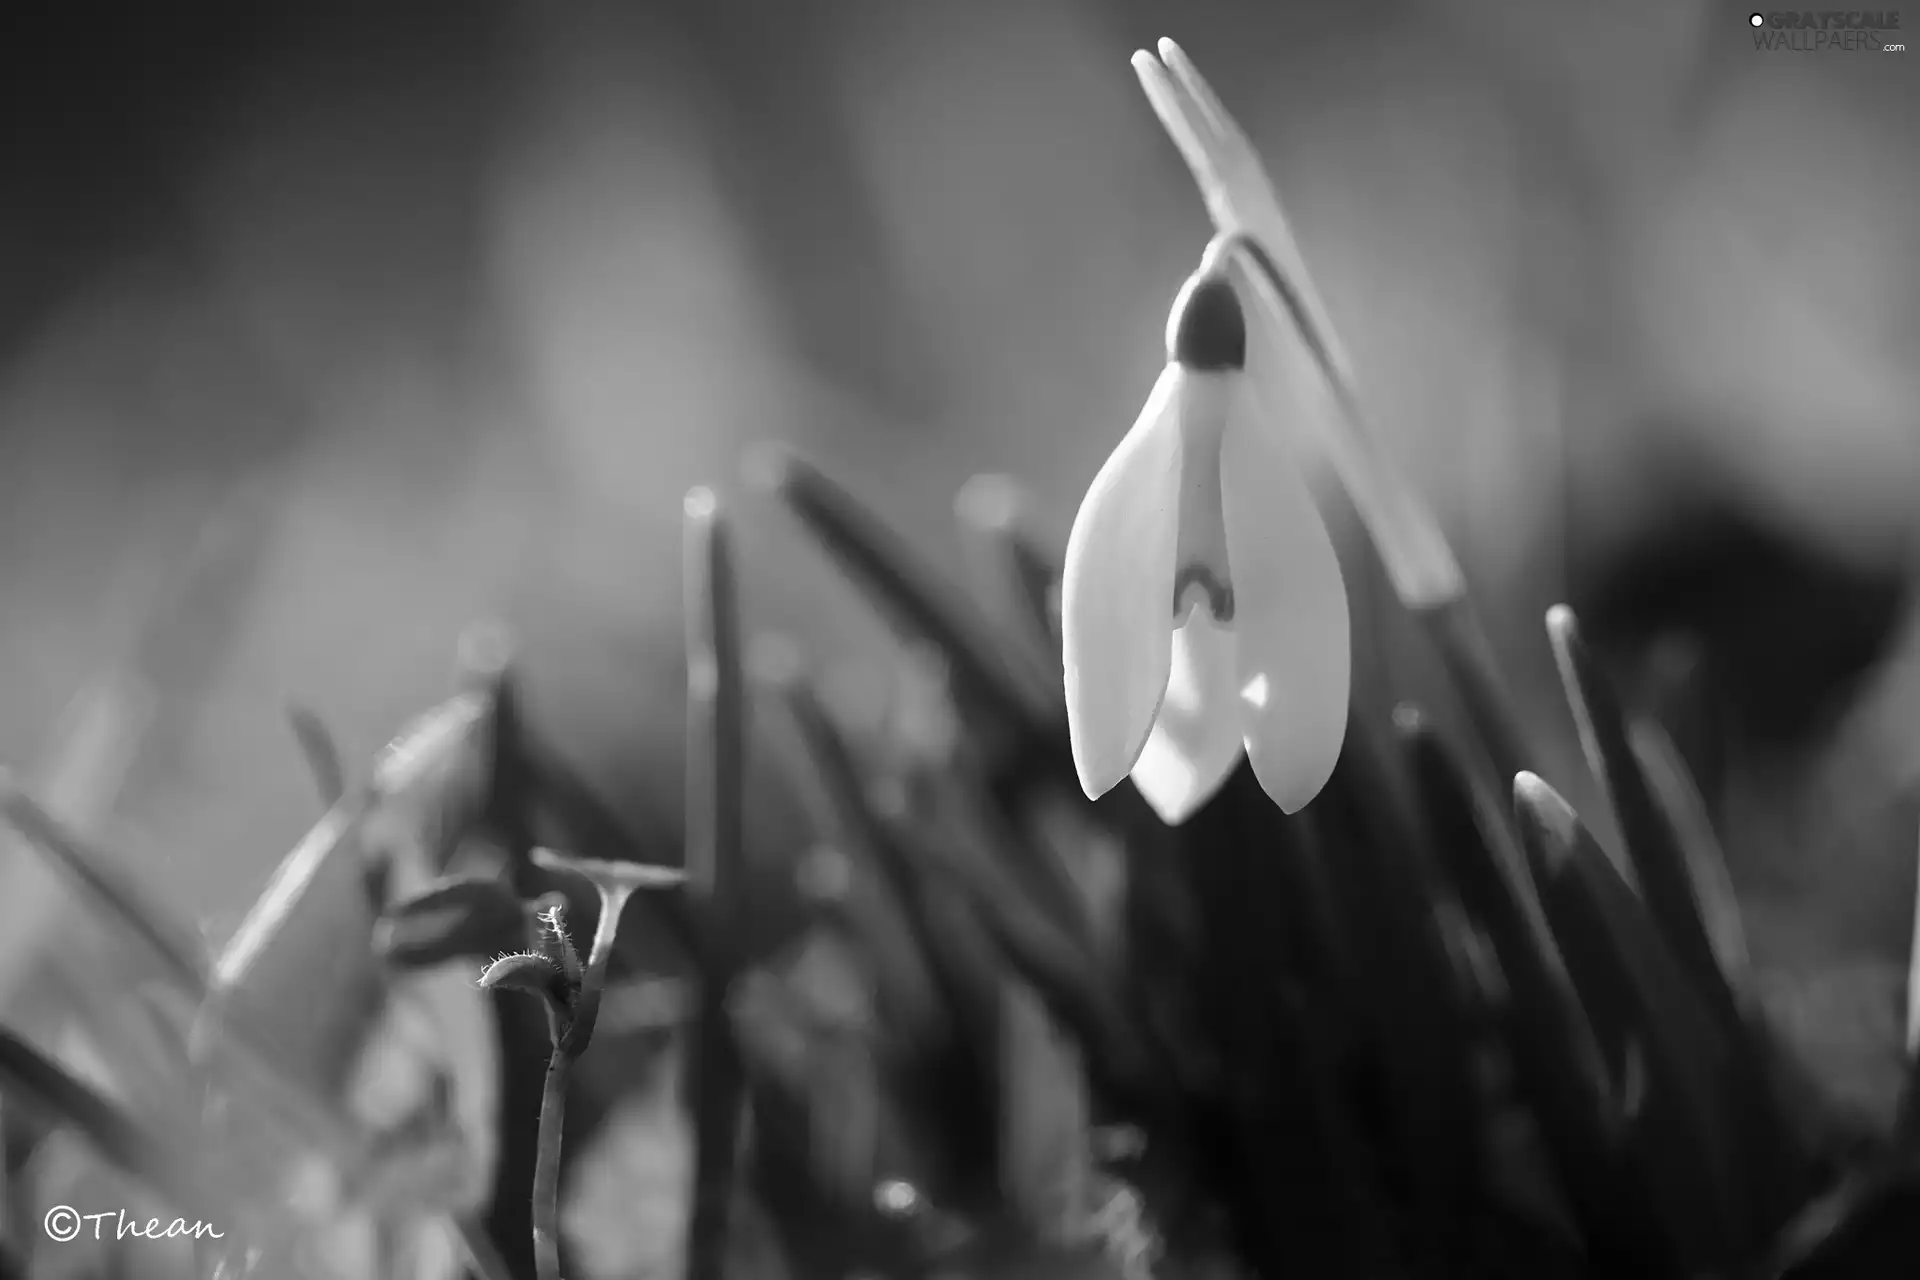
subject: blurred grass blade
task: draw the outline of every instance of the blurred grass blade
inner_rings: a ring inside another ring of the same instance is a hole
[[[1629,725],[1629,745],[1648,783],[1653,800],[1669,826],[1685,858],[1696,901],[1720,972],[1725,976],[1742,1018],[1750,1024],[1761,1018],[1741,911],[1726,862],[1706,805],[1681,754],[1664,729],[1651,721],[1637,720]]]
[[[522,901],[505,882],[492,876],[465,876],[440,881],[418,894],[390,906],[378,922],[374,936],[376,951],[389,963],[404,969],[430,967],[456,959],[481,959],[507,951],[526,950],[533,942],[533,905]]]
[[[1900,1148],[1910,1155],[1920,1155],[1920,856],[1916,856],[1916,882],[1907,981],[1904,1039],[1905,1071],[1896,1122],[1896,1135]]]
[[[1464,595],[1414,612],[1439,656],[1476,735],[1500,780],[1509,780],[1532,760],[1511,700],[1508,684],[1499,674],[1491,645]]]
[[[109,858],[87,845],[14,785],[10,775],[0,769],[0,816],[74,882],[93,906],[101,910],[148,950],[169,978],[191,994],[206,990],[207,971],[194,934],[162,910]]]
[[[485,757],[481,770],[485,779],[485,797],[473,824],[484,831],[505,851],[510,862],[525,858],[538,841],[532,827],[537,797],[527,759],[527,729],[516,667],[516,645],[505,624],[490,620],[471,623],[460,635],[454,663],[457,689],[479,696],[487,706],[486,732],[481,744]]]
[[[744,1094],[742,1069],[727,1007],[729,992],[746,950],[741,911],[745,709],[737,592],[730,528],[711,490],[694,489],[684,503],[684,579],[688,681],[686,869],[699,924],[701,1000],[691,1060],[696,1162],[687,1251],[687,1280],[722,1280],[735,1184],[734,1165]]]
[[[73,1076],[12,1031],[0,1027],[0,1092],[11,1102],[37,1109],[56,1121],[71,1127],[108,1163],[151,1188],[183,1211],[205,1217],[219,1206],[209,1198],[205,1179],[194,1170],[199,1157],[164,1141],[121,1110],[119,1106]]]
[[[1694,1272],[1726,1266],[1741,1258],[1748,1237],[1741,1200],[1731,1184],[1740,1170],[1727,1108],[1730,1044],[1671,955],[1641,905],[1567,803],[1537,776],[1523,772],[1515,781],[1514,802],[1522,837],[1547,917],[1561,945],[1572,977],[1625,1095],[1621,1100],[1630,1141]],[[1645,1075],[1644,1087],[1635,1087],[1633,1077]]]
[[[1910,1063],[1920,1063],[1920,875],[1917,874],[1914,915],[1910,952],[1904,1049]],[[1916,857],[1916,866],[1920,868],[1920,857]]]
[[[994,935],[974,897],[950,876],[931,870],[916,876],[914,889],[928,953],[937,958],[944,987],[955,1010],[963,1047],[989,1057],[994,1049],[994,1013],[1000,986],[1008,972]]]
[[[1765,1021],[1753,975],[1739,903],[1707,809],[1677,748],[1658,725],[1641,719],[1629,725],[1630,747],[1649,784],[1650,792],[1682,852],[1720,974],[1724,975],[1736,1006],[1726,1034],[1735,1060],[1731,1083],[1736,1135],[1744,1153],[1738,1160],[1749,1182],[1751,1222],[1769,1222],[1790,1211],[1808,1191],[1807,1145],[1783,1102],[1780,1053]]]
[[[990,614],[1026,641],[1018,651],[1041,665],[1040,676],[1048,687],[1058,683],[1055,674],[1060,662],[1059,600],[1059,555],[1041,550],[1026,498],[1011,477],[979,474],[964,484],[956,500],[956,513],[978,597]]]
[[[1920,1180],[1909,1170],[1890,1177],[1856,1173],[1806,1208],[1783,1231],[1774,1258],[1756,1273],[1768,1280],[1860,1280],[1911,1275],[1920,1250]]]
[[[370,946],[376,917],[364,890],[365,857],[359,837],[360,808],[354,801],[334,805],[281,862],[218,958],[212,980],[210,1012],[221,1025],[244,1024],[247,1036],[290,1076],[321,1096],[331,1096],[342,1087],[379,1003],[383,978]]]
[[[1720,968],[1689,865],[1676,832],[1658,806],[1651,786],[1630,744],[1625,718],[1617,696],[1582,640],[1572,610],[1560,604],[1547,612],[1547,627],[1587,762],[1614,812],[1638,892],[1681,967],[1693,979],[1716,1015],[1737,1022],[1738,1002],[1728,976]]]
[[[0,1000],[18,1025],[52,1034],[73,1030],[119,1068],[115,1074],[133,1098],[176,1104],[180,1055],[169,1054],[155,1036],[149,985],[154,961],[136,937],[130,947],[120,940],[130,934],[112,917],[101,918],[88,898],[65,894],[62,869],[7,829],[0,837],[5,859],[0,883]],[[110,817],[154,720],[155,702],[151,689],[135,675],[105,676],[83,689],[64,713],[48,756],[36,771],[44,809],[78,839],[98,832]],[[184,946],[184,922],[172,931]]]
[[[921,1044],[944,1041],[951,1027],[924,950],[904,867],[893,852],[868,804],[857,768],[814,690],[793,660],[772,661],[763,649],[756,662],[756,682],[784,709],[793,747],[782,756],[818,831],[832,844],[832,855],[821,864],[839,868],[835,910],[846,916],[870,961],[887,1023]]]
[[[1485,1011],[1469,1003],[1469,979],[1452,953],[1436,910],[1441,890],[1391,770],[1389,748],[1374,720],[1365,716],[1357,699],[1339,765],[1322,796],[1303,813],[1327,847],[1326,870],[1343,928],[1366,943],[1349,947],[1357,989],[1352,1010],[1383,1065],[1400,1123],[1401,1147],[1410,1163],[1411,1192],[1423,1254],[1457,1258],[1472,1201],[1482,1181],[1480,1146],[1484,1120],[1472,1068]]]
[[[1060,926],[998,862],[996,855],[959,799],[950,796],[926,824],[900,823],[894,832],[909,857],[937,879],[950,882],[968,895],[1007,965],[1033,985],[1056,1015],[1088,1045],[1088,1067],[1121,1096],[1158,1091],[1159,1068],[1123,1003],[1121,995],[1078,934]]]
[[[344,1168],[361,1169],[368,1152],[364,1136],[339,1111],[376,1035],[394,1012],[389,970],[374,950],[374,930],[382,906],[369,892],[411,892],[437,874],[463,840],[484,824],[492,784],[494,707],[489,689],[470,687],[406,724],[375,758],[371,785],[336,802],[281,861],[214,965],[210,991],[194,1032],[195,1055],[243,1104],[232,1126],[236,1141],[252,1140],[253,1119],[274,1118],[287,1132],[265,1137],[264,1148],[291,1141],[313,1148]],[[441,1049],[473,1060],[468,1082],[481,1075],[485,1033]],[[474,1011],[462,1004],[448,1016],[459,1018]],[[481,998],[463,985],[460,997]]]
[[[1611,1105],[1612,1090],[1599,1046],[1507,825],[1476,787],[1454,749],[1411,708],[1403,708],[1395,718],[1408,747],[1418,796],[1437,851],[1469,914],[1490,936],[1510,999],[1500,1018],[1512,1056],[1520,1090],[1538,1122],[1556,1171],[1595,1260],[1657,1273],[1669,1263],[1663,1226],[1622,1164],[1622,1134]]]
[[[1054,696],[1020,677],[1003,659],[1000,646],[979,626],[971,613],[956,606],[951,594],[932,586],[933,576],[916,564],[900,537],[883,527],[871,513],[812,464],[786,449],[767,449],[757,458],[756,477],[833,556],[847,576],[866,591],[878,610],[908,640],[929,643],[950,665],[959,703],[983,709],[990,721],[1024,739],[1064,739],[1064,722],[1053,715]]]
[[[428,878],[443,873],[462,841],[482,828],[492,809],[496,752],[495,702],[491,687],[469,687],[407,723],[374,758],[370,799],[361,818],[359,838],[371,859],[398,858]]]
[[[1010,982],[1004,986],[1001,1046],[1000,1188],[1012,1212],[1040,1242],[1070,1242],[1094,1209],[1090,1102],[1078,1044],[1061,1030],[1036,994],[1022,983]]]
[[[84,836],[96,833],[109,815],[130,774],[155,716],[152,690],[135,677],[106,676],[83,688],[63,715],[45,759],[35,771],[37,790],[48,812]],[[0,837],[0,996],[9,996],[20,983],[31,981],[43,964],[49,937],[71,918],[69,906],[58,897],[58,870],[40,856],[31,856],[18,839]]]
[[[814,1031],[804,1015],[803,1004],[783,977],[761,969],[742,975],[731,1010],[751,1084],[752,1176],[755,1192],[770,1211],[789,1259],[800,1275],[846,1275],[861,1266],[889,1265],[890,1274],[907,1271],[901,1231],[888,1231],[873,1206],[870,1184],[846,1185],[824,1179],[813,1146],[816,1098],[809,1069]]]
[[[1082,888],[1068,849],[1043,839],[1039,826],[1044,805],[1067,790],[1059,778],[1045,779],[1054,759],[1049,749],[1029,754],[1024,764],[1009,756],[996,763],[985,756],[959,705],[949,663],[926,644],[905,644],[896,668],[895,709],[888,742],[895,772],[902,776],[909,804],[923,804],[938,812],[952,808],[943,820],[958,823],[977,837],[969,842],[998,875],[1033,899],[1039,910],[1091,949],[1099,932],[1091,903]],[[1085,803],[1077,785],[1072,784],[1071,803]]]
[[[222,493],[207,495],[207,507],[182,512],[197,526],[172,545],[179,554],[153,580],[127,666],[162,697],[188,707],[201,699],[217,676],[230,638],[244,633],[244,612],[252,601],[261,566],[275,543],[270,533],[279,516],[284,494],[278,475],[247,475]]]
[[[366,1138],[334,1105],[383,1006],[384,976],[372,949],[373,905],[365,896],[364,859],[357,839],[358,807],[351,798],[332,808],[286,856],[216,961],[192,1036],[193,1055],[253,1121],[270,1121],[296,1143],[324,1157],[349,1179],[367,1160]],[[241,1124],[243,1134],[260,1126]]]
[[[323,805],[330,808],[344,798],[346,787],[345,770],[335,740],[318,713],[304,706],[292,705],[287,708],[287,720],[303,758],[312,774]]]
[[[1667,636],[1656,642],[1648,661],[1647,703],[1650,714],[1664,730],[1677,757],[1703,798],[1718,795],[1725,778],[1725,737],[1711,687],[1705,676],[1705,646],[1697,636],[1682,633]],[[1704,810],[1710,823],[1716,821],[1713,809]]]

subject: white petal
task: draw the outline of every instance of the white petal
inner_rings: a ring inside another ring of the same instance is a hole
[[[1242,720],[1248,754],[1261,787],[1289,814],[1302,808],[1323,788],[1339,757],[1347,722],[1351,664],[1348,603],[1339,565],[1322,519],[1277,429],[1251,411],[1257,401],[1250,397],[1228,426],[1222,461],[1223,504],[1236,604],[1233,628],[1237,644]]]
[[[1215,623],[1205,609],[1196,609],[1186,625],[1174,633],[1172,671],[1154,728],[1130,776],[1139,792],[1165,823],[1178,826],[1212,798],[1236,766],[1242,753],[1242,720],[1235,700],[1240,687],[1233,634]]]
[[[1167,683],[1170,668],[1173,578],[1177,531],[1181,454],[1178,416],[1188,375],[1171,365],[1159,377],[1138,420],[1097,475],[1074,521],[1064,559],[1061,608],[1065,692],[1072,748],[1079,779],[1088,796],[1097,798],[1126,777],[1146,742]]]

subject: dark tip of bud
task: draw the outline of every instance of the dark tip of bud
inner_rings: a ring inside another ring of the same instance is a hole
[[[1244,317],[1237,294],[1227,279],[1214,273],[1190,279],[1175,307],[1168,335],[1169,360],[1196,371],[1218,371],[1244,368],[1246,355],[1246,331]]]

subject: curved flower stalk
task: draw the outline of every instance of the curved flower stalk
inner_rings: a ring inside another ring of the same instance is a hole
[[[1129,774],[1150,805],[1169,824],[1181,823],[1217,791],[1245,749],[1263,789],[1289,814],[1319,793],[1334,769],[1345,736],[1350,674],[1349,619],[1344,582],[1324,525],[1280,431],[1251,389],[1243,307],[1224,270],[1229,241],[1217,239],[1174,303],[1167,334],[1168,361],[1136,423],[1097,475],[1075,519],[1066,550],[1062,588],[1062,626],[1066,698],[1073,755],[1083,789],[1096,799]]]
[[[1400,599],[1410,609],[1429,609],[1459,599],[1464,589],[1460,568],[1429,509],[1377,445],[1359,404],[1351,365],[1308,270],[1270,179],[1249,140],[1178,45],[1165,38],[1158,43],[1159,58],[1140,50],[1131,60],[1151,104],[1195,178],[1217,230],[1234,242],[1233,264],[1246,292],[1258,303],[1253,325],[1258,347],[1286,340],[1294,331],[1327,381],[1339,420],[1317,434],[1313,444],[1324,450],[1367,528]],[[1271,383],[1255,361],[1255,379],[1269,390]]]
[[[599,917],[584,967],[569,934],[563,905],[554,903],[538,916],[540,928],[534,949],[501,956],[486,966],[479,978],[481,988],[515,990],[539,997],[547,1009],[552,1049],[544,1081],[533,1187],[533,1243],[539,1280],[559,1280],[559,1185],[562,1135],[572,1067],[588,1048],[596,1025],[620,917],[629,899],[637,892],[678,887],[686,877],[677,869],[633,863],[572,857],[538,847],[531,852],[534,863],[547,870],[571,873],[590,881],[599,895]]]

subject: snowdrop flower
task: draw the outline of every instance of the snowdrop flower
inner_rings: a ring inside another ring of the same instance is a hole
[[[1329,537],[1281,431],[1251,391],[1245,318],[1238,293],[1225,274],[1226,241],[1217,241],[1174,303],[1167,331],[1168,360],[1139,417],[1097,475],[1074,521],[1065,556],[1062,596],[1065,689],[1073,754],[1083,789],[1096,799],[1129,775],[1158,814],[1171,825],[1185,820],[1215,793],[1246,750],[1263,789],[1289,814],[1316,796],[1333,770],[1345,735],[1350,672],[1349,619],[1344,585]]]
[[[1252,305],[1249,323],[1256,352],[1275,352],[1280,346],[1303,347],[1331,393],[1333,413],[1308,416],[1306,435],[1332,465],[1362,519],[1402,602],[1412,610],[1432,609],[1459,600],[1465,590],[1460,569],[1430,511],[1375,442],[1359,404],[1352,367],[1310,275],[1272,183],[1250,141],[1178,44],[1161,39],[1157,57],[1143,50],[1132,61],[1152,107],[1186,161],[1220,235],[1233,243],[1232,276]],[[1255,357],[1251,369],[1271,403],[1283,403],[1271,381],[1282,372],[1284,361]]]

